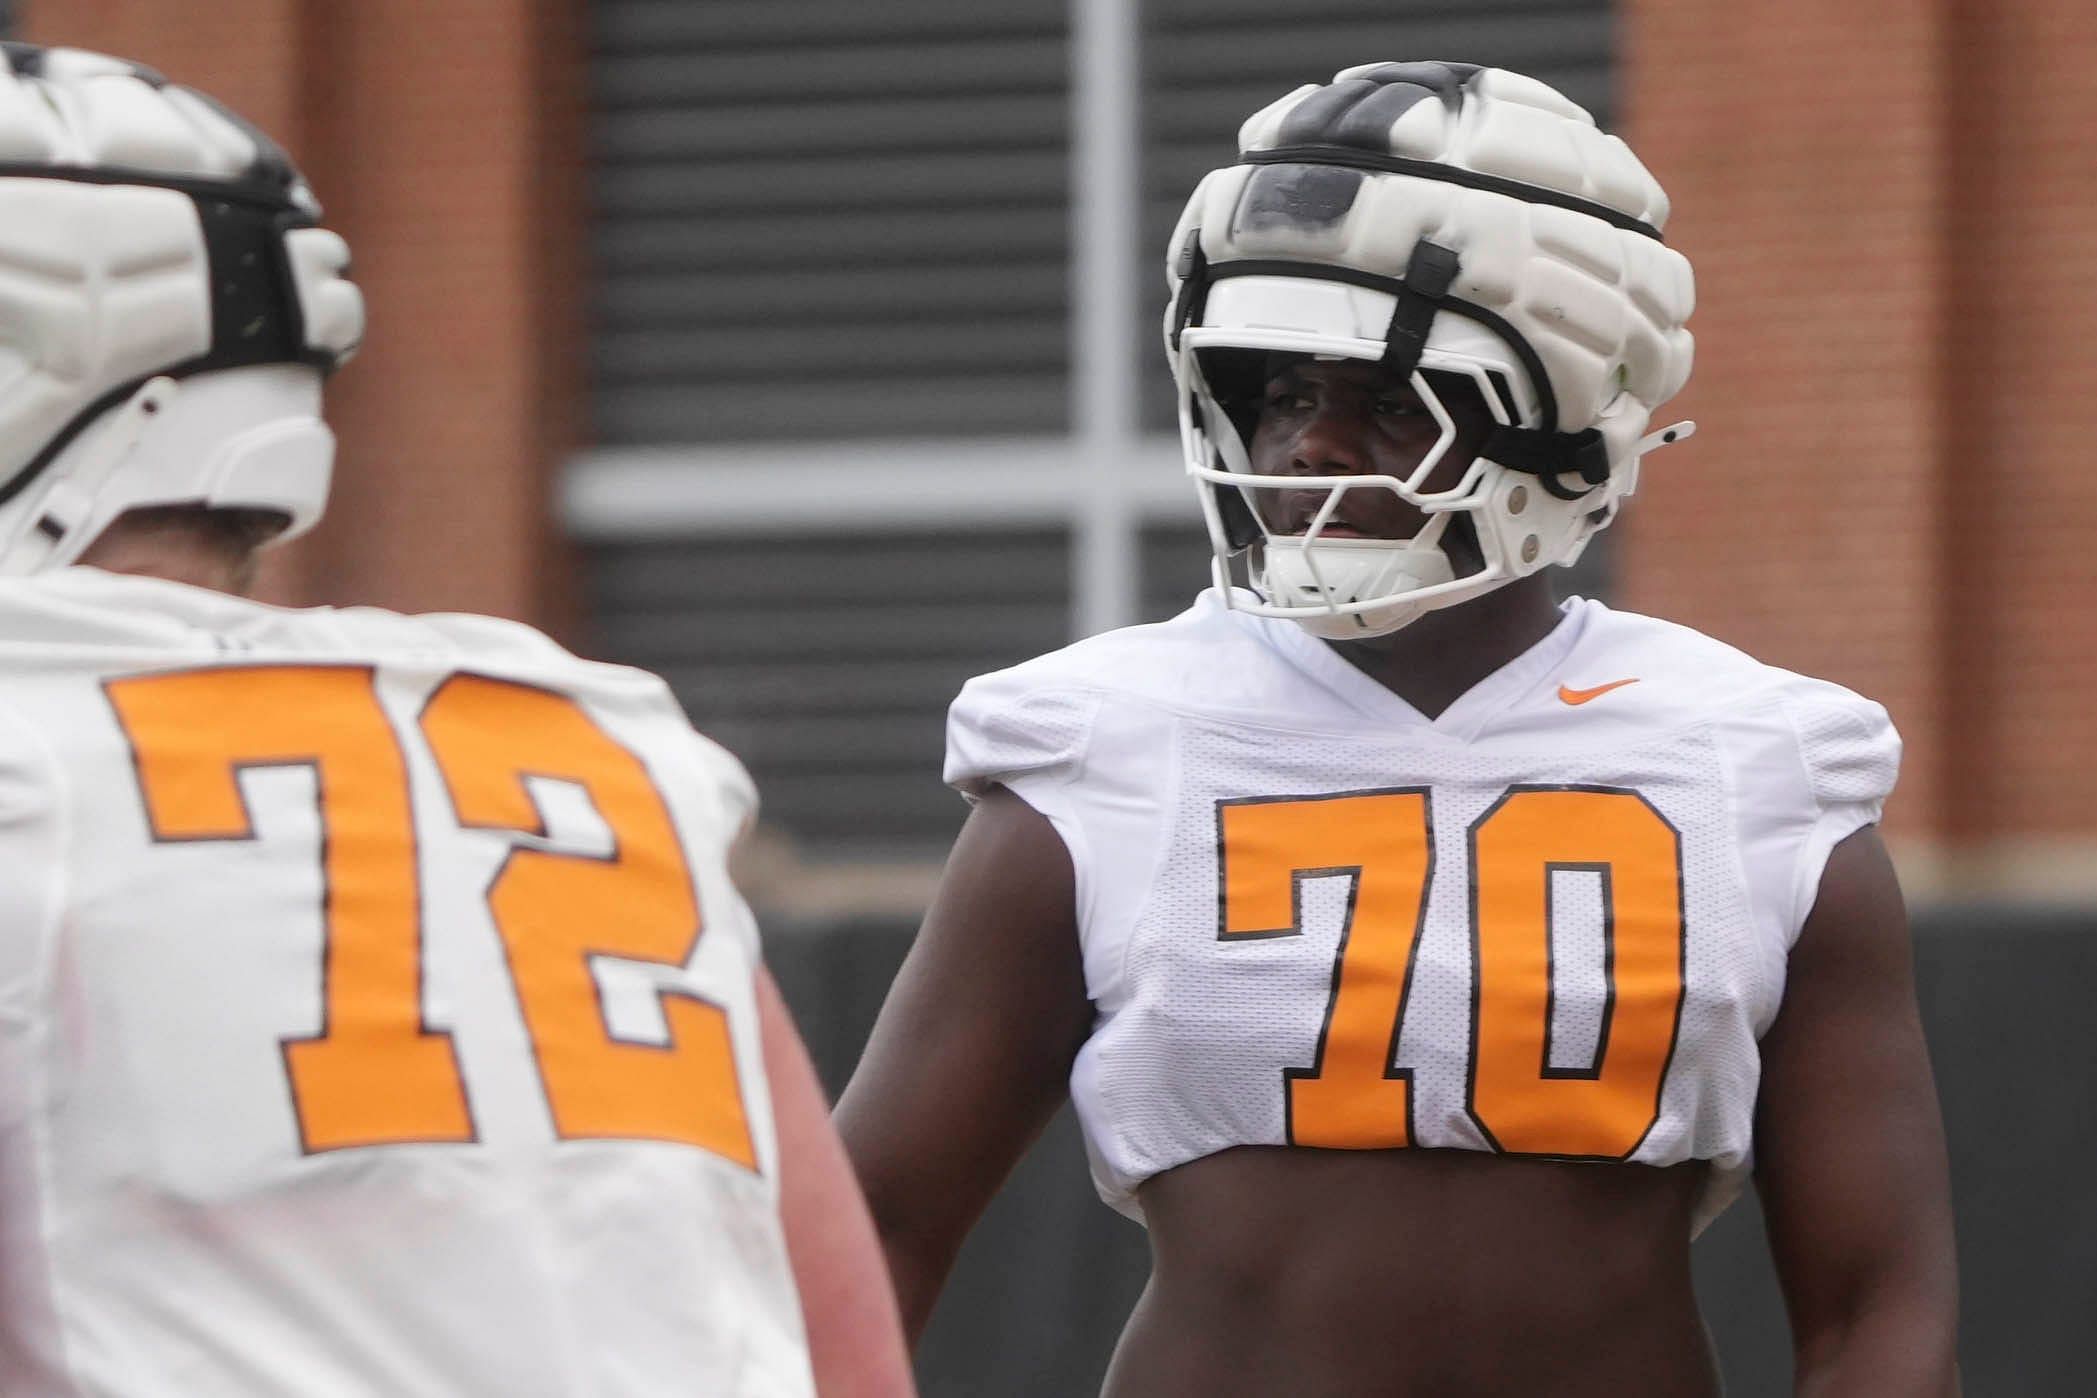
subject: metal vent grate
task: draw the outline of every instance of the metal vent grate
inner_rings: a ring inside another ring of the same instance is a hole
[[[1144,528],[1139,533],[1140,587],[1139,621],[1150,622],[1166,620],[1185,610],[1210,581],[1212,556],[1206,530],[1198,518],[1183,523],[1155,524]],[[1196,513],[1192,486],[1188,490],[1188,515]]]
[[[1448,59],[1512,68],[1556,86],[1607,125],[1611,119],[1614,36],[1613,7],[1605,0],[1408,0],[1302,0],[1279,9],[1267,0],[1148,0],[1145,9],[1145,274],[1142,330],[1155,347],[1165,299],[1163,268],[1165,246],[1187,197],[1205,172],[1235,158],[1237,126],[1259,108],[1306,83],[1323,82],[1341,68],[1384,59]],[[1146,354],[1142,401],[1147,429],[1172,431],[1175,400],[1162,350]]]
[[[597,278],[592,346],[596,438],[600,445],[1063,431],[1067,413],[1068,7],[1060,0],[891,0],[875,7],[851,0],[603,0],[592,7]]]
[[[1067,639],[1069,542],[1061,530],[976,530],[963,534],[808,535],[611,544],[589,550],[584,571],[594,632],[589,650],[663,674],[699,728],[742,758],[759,784],[767,823],[835,858],[939,857],[959,826],[966,808],[940,781],[945,709],[966,679],[1052,649]]]

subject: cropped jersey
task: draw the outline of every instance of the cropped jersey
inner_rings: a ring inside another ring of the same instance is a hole
[[[0,1291],[0,1391],[25,1398],[184,1394],[420,1397],[692,1393],[803,1398],[814,1390],[778,1205],[776,1150],[755,1005],[756,928],[725,873],[724,853],[755,802],[740,766],[692,732],[658,679],[574,658],[531,629],[482,618],[272,608],[180,585],[81,569],[0,583]]]
[[[1151,1175],[1231,1146],[1441,1147],[1588,1161],[1712,1162],[1699,1228],[1734,1197],[1750,1165],[1760,1037],[1777,1014],[1788,958],[1833,845],[1877,817],[1898,771],[1899,741],[1882,708],[1836,686],[1770,667],[1690,629],[1574,599],[1550,636],[1430,720],[1293,624],[1229,610],[1212,591],[1174,621],[1106,634],[967,684],[951,709],[946,778],[970,796],[1003,784],[1052,821],[1073,858],[1084,974],[1097,1019],[1073,1069],[1071,1092],[1102,1197],[1136,1216],[1135,1189]]]

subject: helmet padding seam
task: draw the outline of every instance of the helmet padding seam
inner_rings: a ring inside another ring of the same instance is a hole
[[[1250,151],[1240,155],[1239,165],[1322,165],[1404,175],[1499,194],[1529,203],[1552,205],[1609,222],[1619,228],[1664,242],[1660,228],[1605,204],[1520,181],[1435,162],[1334,146],[1310,145]]]
[[[312,210],[291,197],[284,187],[262,180],[237,181],[205,176],[180,176],[147,169],[118,166],[64,166],[19,162],[0,162],[0,178],[30,178],[102,185],[115,185],[173,189],[196,198],[207,198],[266,207],[293,216],[297,221],[293,226],[318,226]]]

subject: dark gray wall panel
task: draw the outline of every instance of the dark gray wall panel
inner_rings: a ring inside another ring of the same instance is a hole
[[[1138,619],[1148,622],[1165,620],[1187,608],[1195,595],[1210,584],[1212,555],[1209,540],[1190,486],[1186,521],[1175,525],[1156,525],[1142,530],[1139,547],[1141,602]]]
[[[984,529],[946,534],[792,535],[604,545],[585,555],[586,613],[595,619],[586,649],[663,674],[700,729],[742,758],[758,782],[766,823],[829,856],[937,859],[958,829],[966,807],[940,780],[946,707],[966,679],[1057,647],[1067,636],[1069,542],[1062,530]]]
[[[1060,0],[893,0],[875,7],[850,0],[601,0],[593,6],[593,422],[600,445],[1061,432],[1067,421],[1068,101],[1067,6]]]

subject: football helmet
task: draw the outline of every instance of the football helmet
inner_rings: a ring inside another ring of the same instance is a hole
[[[1669,208],[1665,193],[1622,141],[1599,130],[1587,112],[1545,84],[1511,72],[1448,62],[1364,64],[1287,95],[1244,123],[1237,163],[1209,172],[1186,205],[1167,253],[1172,298],[1165,324],[1187,472],[1196,480],[1213,548],[1217,587],[1235,607],[1292,620],[1329,639],[1370,638],[1554,564],[1571,564],[1636,486],[1641,456],[1694,430],[1688,422],[1648,435],[1651,414],[1684,384],[1692,364],[1690,264],[1660,240]],[[1410,384],[1441,429],[1438,441],[1406,475],[1258,475],[1248,453],[1269,354],[1376,361]],[[1428,520],[1411,540],[1322,535],[1347,491],[1391,490]],[[1450,391],[1477,392],[1494,423],[1474,459],[1429,481],[1460,438]],[[1264,521],[1256,491],[1329,489],[1329,496],[1303,533],[1282,533]],[[1229,588],[1229,560],[1248,550],[1252,600]],[[1470,530],[1476,547],[1449,548],[1454,530]]]
[[[86,51],[0,44],[0,573],[24,573],[73,561],[117,516],[134,507],[185,504],[278,511],[290,520],[282,539],[310,529],[325,505],[335,442],[320,416],[320,380],[355,352],[365,327],[362,296],[345,277],[349,253],[341,238],[318,227],[320,207],[288,156],[262,132],[205,97],[135,64]]]

